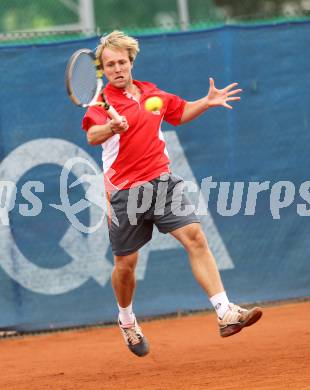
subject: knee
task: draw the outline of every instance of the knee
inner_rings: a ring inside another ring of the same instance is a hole
[[[118,276],[125,278],[133,274],[134,274],[137,261],[137,255],[135,254],[130,254],[132,255],[122,256],[116,256],[114,257],[115,267],[114,266],[115,271],[120,275]]]
[[[197,229],[192,232],[188,238],[186,245],[186,248],[189,253],[194,253],[208,251],[209,249],[207,240],[202,230],[201,229]]]

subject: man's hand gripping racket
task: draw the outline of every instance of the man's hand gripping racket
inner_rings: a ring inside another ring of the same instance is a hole
[[[113,132],[117,133],[128,129],[128,125],[126,119],[118,114],[116,110],[106,101],[103,91],[103,82],[102,78],[103,74],[100,64],[95,55],[90,49],[80,49],[73,54],[69,60],[66,69],[66,86],[68,94],[73,103],[84,108],[96,105],[101,106],[105,109],[112,120],[111,125]],[[97,101],[99,97],[101,97],[101,101]]]

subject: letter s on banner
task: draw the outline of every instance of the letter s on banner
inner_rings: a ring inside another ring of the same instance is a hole
[[[109,245],[109,240],[106,232],[102,232],[104,226],[90,237],[85,237],[70,226],[59,244],[71,256],[72,261],[64,266],[54,269],[39,267],[24,256],[18,248],[13,238],[9,224],[6,226],[0,223],[0,265],[10,277],[24,287],[34,292],[50,295],[65,293],[79,287],[90,278],[94,278],[101,286],[105,285],[110,278],[112,265],[105,256],[105,250]],[[0,164],[0,180],[4,178],[13,183],[17,183],[24,173],[36,166],[42,164],[55,164],[63,166],[71,156],[84,158],[89,162],[100,172],[98,165],[85,151],[74,144],[61,139],[45,138],[31,141],[20,146],[10,153]],[[90,205],[90,219],[92,223],[103,215],[99,207]],[[77,176],[87,173],[91,173],[89,165],[79,169],[77,164],[71,171]],[[90,263],[88,256],[93,256]]]

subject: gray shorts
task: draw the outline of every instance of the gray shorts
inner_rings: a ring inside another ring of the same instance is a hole
[[[200,222],[194,211],[194,207],[184,192],[184,183],[182,179],[176,176],[169,174],[165,174],[160,177],[136,187],[128,189],[111,192],[109,195],[109,210],[108,222],[110,239],[114,255],[122,256],[130,254],[136,251],[149,241],[152,237],[153,227],[155,225],[161,233],[167,233],[189,224]]]

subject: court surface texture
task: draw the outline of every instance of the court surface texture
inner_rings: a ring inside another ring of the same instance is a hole
[[[264,317],[256,324],[229,338],[224,339],[219,336],[215,315],[210,313],[150,321],[140,323],[150,342],[151,352],[147,357],[139,358],[129,352],[116,326],[7,338],[0,340],[0,390],[64,390],[139,389],[143,390],[152,389],[166,390],[174,389],[243,390],[261,389],[310,390],[310,301],[298,303],[291,303],[264,307]]]

